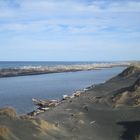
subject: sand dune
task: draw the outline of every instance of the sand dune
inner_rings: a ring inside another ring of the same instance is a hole
[[[15,110],[10,108],[0,109],[0,139],[3,140],[60,140],[58,139],[65,140],[102,140],[140,140],[140,106],[139,102],[140,96],[140,69],[137,67],[130,67],[117,76],[109,80],[105,83],[92,87],[85,91],[80,94],[80,96],[76,96],[73,98],[68,98],[64,100],[58,105],[54,107],[50,107],[50,109],[44,112],[37,115],[31,115],[17,116]]]
[[[138,67],[132,66],[130,67],[122,72],[122,73],[117,76],[119,76],[123,78],[126,78],[132,76],[132,75],[137,73],[138,75],[138,76],[132,85],[128,86],[129,87],[122,88],[112,92],[107,95],[99,97],[95,97],[95,101],[98,102],[102,103],[106,103],[111,106],[116,107],[122,107],[127,106],[131,107],[138,106],[136,107],[140,106],[140,74],[139,76],[140,72],[139,73],[140,69],[139,67]]]

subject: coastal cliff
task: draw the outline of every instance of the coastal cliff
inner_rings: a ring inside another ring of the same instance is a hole
[[[61,102],[55,106],[50,106],[48,110],[43,112],[36,115],[32,114],[27,115],[17,116],[15,110],[10,108],[5,108],[0,110],[0,139],[3,140],[40,140],[86,140],[122,140],[140,140],[140,77],[140,68],[136,66],[131,66],[125,70],[120,74],[104,83],[99,85],[93,86],[85,91],[68,98],[64,98]]]

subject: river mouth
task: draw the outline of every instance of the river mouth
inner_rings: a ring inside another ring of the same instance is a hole
[[[70,95],[77,90],[82,90],[87,87],[92,85],[102,83],[116,75],[123,71],[126,67],[116,67],[112,68],[107,68],[99,70],[84,71],[72,72],[55,73],[51,74],[36,75],[30,76],[23,76],[15,77],[1,78],[0,81],[0,107],[11,106],[15,108],[19,114],[24,114],[29,112],[33,110],[35,107],[32,102],[32,98],[43,99],[61,99],[63,94],[67,94]]]

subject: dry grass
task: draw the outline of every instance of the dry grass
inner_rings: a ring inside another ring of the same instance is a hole
[[[0,114],[3,114],[9,116],[7,117],[15,118],[16,117],[16,113],[15,109],[8,107],[6,108],[0,109]]]
[[[140,140],[140,133],[136,138],[135,140]]]
[[[47,132],[48,131],[53,130],[57,130],[58,129],[55,124],[52,124],[44,120],[39,120],[41,119],[37,120],[32,120],[33,124],[37,127],[42,131],[42,130]]]
[[[10,133],[9,129],[5,126],[0,126],[0,140],[3,139],[9,139],[9,135]]]

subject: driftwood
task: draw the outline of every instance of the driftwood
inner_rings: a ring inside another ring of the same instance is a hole
[[[52,107],[56,107],[54,106],[58,105],[59,102],[56,100],[41,100],[35,99],[33,98],[32,100],[34,104],[40,107],[41,108]]]
[[[29,113],[28,114],[28,115],[33,116],[35,116],[41,113],[43,113],[43,112],[48,110],[52,107],[53,107],[57,106],[60,102],[61,101],[53,100],[47,100],[49,99],[44,100],[34,99],[33,97],[32,102],[37,106],[39,107],[35,110]]]
[[[47,100],[34,99],[33,97],[32,102],[37,106],[38,106],[37,110],[35,110],[32,112],[28,113],[28,115],[35,116],[43,112],[48,110],[52,107],[55,107],[60,104],[65,100],[71,99],[77,97],[79,97],[81,95],[81,91],[76,91],[72,96],[64,95],[63,96],[62,100],[57,101],[59,100],[51,100],[45,99]]]

